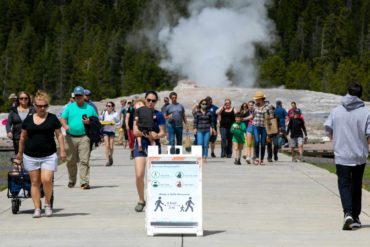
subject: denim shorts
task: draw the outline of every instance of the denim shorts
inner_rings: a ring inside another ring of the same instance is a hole
[[[115,132],[107,131],[103,131],[103,136],[114,137],[115,136]]]
[[[44,157],[31,157],[24,154],[23,157],[23,161],[25,170],[28,171],[41,170],[39,169],[52,171],[56,172],[57,170],[58,162],[58,158],[56,153],[52,154],[52,155]]]
[[[290,141],[290,147],[293,148],[297,148],[299,146],[303,145],[304,140],[303,139],[302,137],[298,137],[296,138],[291,138]]]
[[[254,124],[253,126],[252,124],[248,126],[246,132],[252,134],[253,136],[254,130]]]

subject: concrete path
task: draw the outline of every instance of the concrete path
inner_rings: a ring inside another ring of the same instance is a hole
[[[280,156],[281,161],[262,166],[247,165],[235,166],[232,159],[212,159],[203,166],[204,237],[184,236],[165,236],[147,237],[144,224],[145,213],[135,213],[134,208],[137,198],[134,180],[134,171],[133,162],[129,160],[129,152],[117,146],[114,156],[115,164],[111,167],[106,167],[102,148],[93,151],[91,162],[91,190],[83,191],[78,187],[70,189],[66,186],[68,181],[66,168],[61,166],[55,176],[55,215],[50,218],[32,219],[33,207],[31,199],[23,201],[20,213],[13,216],[10,209],[10,200],[6,198],[6,192],[0,193],[0,247],[31,246],[107,246],[149,246],[153,247],[210,246],[240,247],[253,246],[347,246],[351,245],[362,246],[370,246],[370,194],[364,191],[362,220],[363,228],[355,231],[341,231],[342,215],[336,182],[336,176],[309,164],[288,162],[288,157]]]

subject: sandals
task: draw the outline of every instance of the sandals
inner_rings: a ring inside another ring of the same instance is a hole
[[[138,212],[142,212],[143,211],[145,206],[146,206],[146,202],[145,201],[143,202],[138,202],[136,206],[135,207],[135,211]]]
[[[259,159],[255,159],[254,163],[255,165],[259,165],[260,164]]]

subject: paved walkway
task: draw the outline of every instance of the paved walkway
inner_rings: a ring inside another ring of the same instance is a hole
[[[204,237],[182,236],[164,236],[148,237],[144,228],[145,213],[137,213],[133,210],[137,199],[134,178],[133,162],[128,159],[129,152],[116,147],[114,156],[115,164],[111,167],[106,167],[102,148],[94,150],[92,154],[91,183],[92,187],[91,191],[82,191],[79,187],[67,189],[67,172],[65,167],[60,167],[55,177],[55,215],[51,218],[32,219],[33,208],[31,199],[23,201],[19,215],[12,215],[10,208],[10,200],[6,198],[6,192],[0,193],[0,246],[64,246],[141,246],[179,247],[184,246],[223,246],[227,247],[266,246],[347,246],[351,245],[362,246],[370,246],[370,194],[364,191],[363,211],[361,218],[364,225],[362,229],[350,232],[341,230],[342,220],[341,208],[336,185],[336,176],[326,171],[304,163],[291,163],[287,157],[282,156],[281,161],[258,167],[250,165],[234,166],[232,159],[212,159],[203,167]]]

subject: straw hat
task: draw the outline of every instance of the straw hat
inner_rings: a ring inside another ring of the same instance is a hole
[[[266,97],[262,91],[256,91],[254,98],[253,96],[254,100],[260,99],[262,99],[266,98]]]
[[[11,93],[8,98],[9,100],[12,99],[17,99],[17,98],[16,94],[12,93]]]

